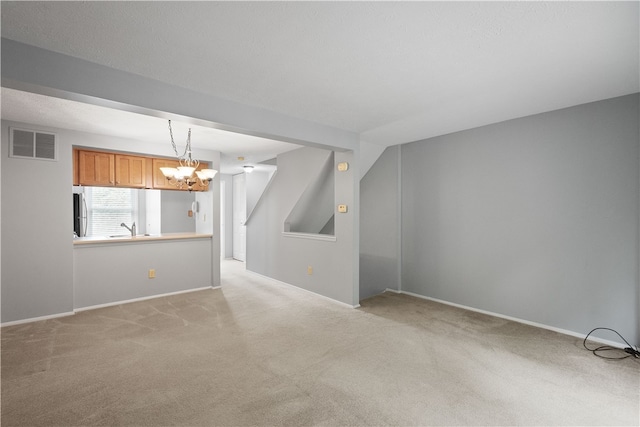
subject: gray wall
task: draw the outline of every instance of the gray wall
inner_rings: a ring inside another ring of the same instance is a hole
[[[400,181],[399,170],[400,146],[394,146],[386,149],[368,172],[362,179],[360,185],[360,208],[361,212],[360,225],[361,229],[360,238],[360,300],[380,293],[388,289],[400,290],[400,279],[399,275],[400,267],[400,232],[399,228],[400,212]]]
[[[1,158],[2,188],[1,192],[2,228],[1,290],[2,322],[73,312],[73,280],[72,167],[72,152],[70,144],[61,143],[58,148],[58,161],[51,161],[9,158],[9,125],[21,128],[32,129],[57,133],[60,141],[66,140],[67,134],[56,129],[36,127],[2,121],[2,149]]]
[[[246,204],[247,216],[248,218],[257,204],[265,189],[269,181],[270,175],[268,172],[258,171],[254,171],[251,173],[245,174],[246,184]]]
[[[422,295],[583,334],[596,327],[611,327],[633,342],[639,342],[638,239],[639,155],[638,98],[635,94],[510,121],[402,146],[402,290]]]
[[[196,232],[195,215],[189,218],[188,211],[192,209],[192,204],[195,200],[195,193],[180,191],[165,190],[161,192],[161,233],[189,232]]]
[[[122,244],[106,244],[76,245],[74,249],[74,308],[79,309],[134,299],[213,286],[211,263],[212,256],[212,246],[210,238],[197,239],[126,243]],[[152,279],[148,278],[148,269],[155,269],[156,277]]]
[[[358,305],[358,269],[359,261],[357,255],[358,217],[357,198],[359,170],[352,152],[335,153],[335,162],[348,161],[352,167],[346,172],[335,172],[335,204],[345,204],[349,205],[349,213],[335,215],[335,237],[330,240],[319,240],[287,236],[283,234],[284,221],[308,186],[316,171],[322,169],[327,157],[327,151],[313,148],[301,148],[278,156],[278,170],[247,223],[247,269],[351,305]],[[307,275],[307,266],[313,266],[313,275]]]
[[[309,174],[311,179],[295,205],[291,210],[285,220],[285,231],[307,233],[313,233],[334,234],[333,228],[329,222],[333,219],[335,208],[335,166],[334,153],[330,151],[326,151],[326,159],[322,167],[316,170],[309,170]]]

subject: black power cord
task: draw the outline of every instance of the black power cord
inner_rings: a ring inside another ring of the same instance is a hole
[[[619,360],[628,358],[633,356],[635,359],[640,359],[640,352],[637,347],[632,346],[625,338],[616,331],[612,329],[603,327],[598,327],[589,332],[583,341],[583,345],[586,349],[590,351],[596,356],[606,359],[615,360]],[[607,330],[615,333],[629,346],[624,349],[606,345],[593,348],[587,347],[586,342],[590,335],[597,330]],[[628,354],[618,357],[607,357],[597,353],[604,351],[615,351],[627,353]]]

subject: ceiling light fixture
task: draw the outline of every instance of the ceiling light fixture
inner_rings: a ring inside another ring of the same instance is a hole
[[[253,171],[254,167],[255,166],[248,165],[244,165],[246,166],[243,166],[244,171],[247,173],[251,173]]]
[[[160,167],[163,174],[170,183],[181,189],[186,186],[189,191],[193,191],[193,185],[199,183],[206,188],[218,172],[212,169],[208,169],[196,170],[201,163],[196,159],[192,159],[191,142],[191,128],[189,128],[184,154],[179,155],[174,140],[171,124],[171,120],[169,120],[169,130],[173,149],[180,165],[176,167]]]

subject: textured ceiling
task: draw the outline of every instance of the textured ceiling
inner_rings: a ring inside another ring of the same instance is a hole
[[[384,145],[402,143],[528,115],[639,91],[639,2],[2,2],[2,36],[8,38],[234,101],[358,133],[364,140]]]

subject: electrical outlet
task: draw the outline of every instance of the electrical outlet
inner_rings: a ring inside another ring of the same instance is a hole
[[[308,266],[307,269],[307,273],[308,275],[312,275],[313,273],[313,268],[312,266]]]
[[[149,269],[148,272],[148,278],[151,279],[155,278],[156,276],[156,274],[155,269]]]

